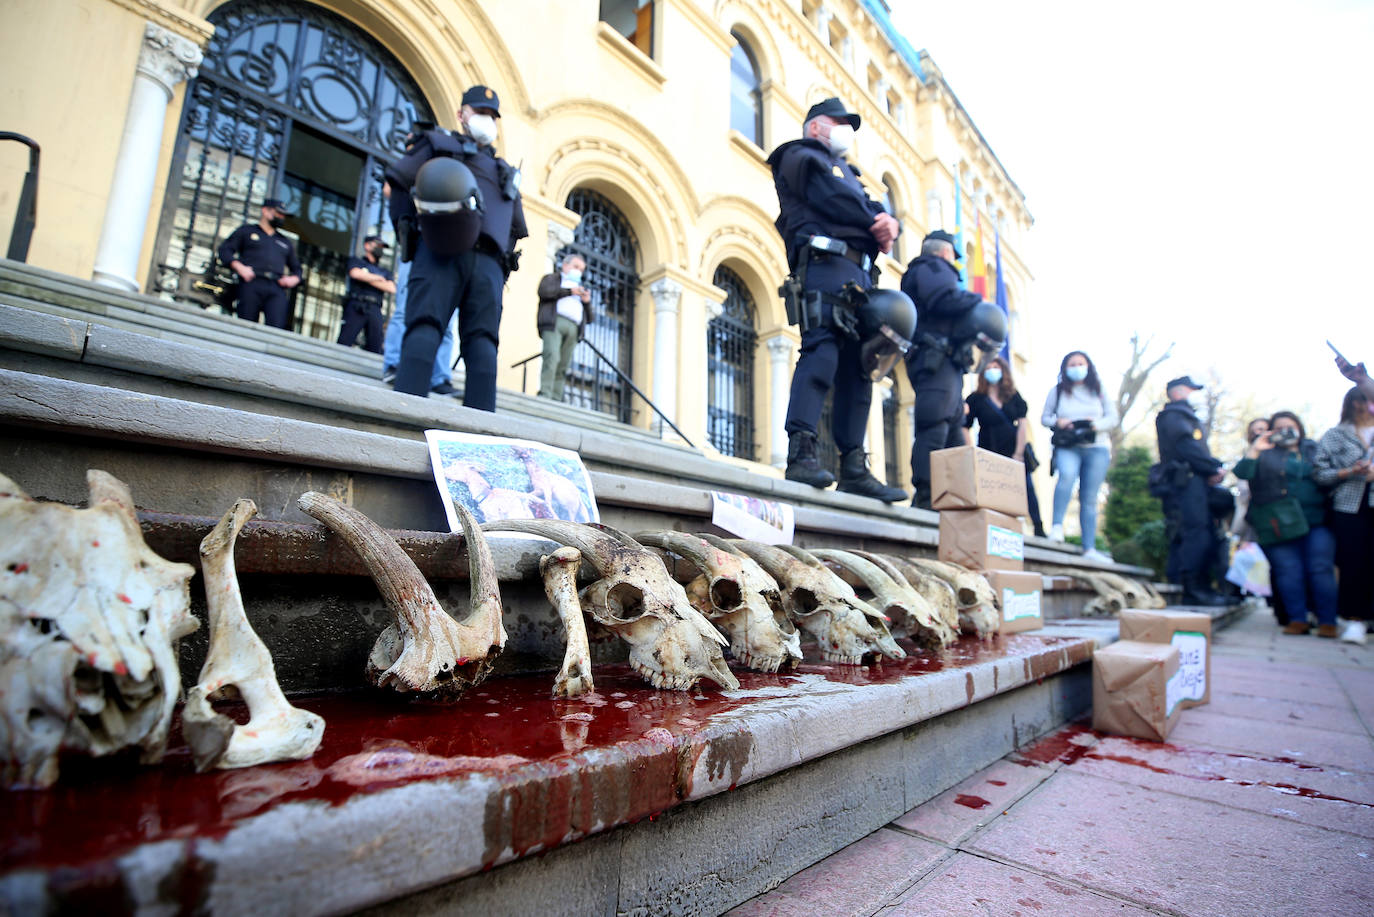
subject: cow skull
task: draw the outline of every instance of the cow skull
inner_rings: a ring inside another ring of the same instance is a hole
[[[316,714],[296,708],[286,700],[277,681],[271,655],[246,618],[233,559],[234,544],[243,525],[257,513],[257,507],[250,499],[237,501],[202,542],[200,548],[210,630],[208,653],[197,685],[189,692],[183,712],[183,729],[198,771],[220,768],[227,769],[310,757],[321,744],[325,721]],[[251,718],[243,726],[213,710],[210,701],[236,689],[249,708]]]
[[[189,612],[189,583],[195,568],[160,558],[144,543],[127,486],[104,471],[88,470],[89,509],[31,500],[13,481],[0,474],[0,716],[0,773],[6,786],[48,787],[59,778],[58,751],[75,750],[98,756],[137,746],[145,763],[161,760],[180,687],[176,643],[199,625]]]
[[[727,641],[691,605],[682,586],[672,579],[659,556],[620,533],[610,534],[590,526],[556,520],[499,520],[484,524],[486,531],[513,531],[543,537],[576,550],[594,568],[600,577],[582,590],[579,601],[584,612],[630,644],[629,663],[633,669],[655,687],[686,691],[704,677],[729,690],[740,686],[726,664],[720,647]],[[572,564],[569,556],[561,563]]]
[[[834,549],[813,549],[811,553],[822,560],[830,562],[858,578],[873,595],[872,604],[893,620],[892,633],[910,637],[924,649],[939,649],[954,640],[927,601],[910,586],[897,570],[851,552]]]
[[[454,619],[439,604],[430,587],[412,561],[389,534],[359,512],[322,493],[308,492],[297,499],[300,509],[324,523],[352,547],[366,565],[395,619],[382,631],[371,651],[367,666],[369,679],[376,685],[437,699],[456,699],[464,690],[485,680],[506,641],[499,590],[492,556],[480,529],[465,508],[455,504],[462,526],[469,559],[470,595],[468,615],[461,622]]]
[[[801,661],[800,634],[784,612],[777,584],[752,560],[730,549],[715,545],[698,536],[667,531],[635,534],[636,541],[686,558],[701,573],[685,585],[689,601],[729,637],[732,653],[747,667],[763,672],[774,673],[781,667],[791,668]]]

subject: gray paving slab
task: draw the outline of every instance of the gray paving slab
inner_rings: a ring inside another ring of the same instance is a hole
[[[1366,735],[1365,727],[1349,703],[1308,703],[1281,698],[1263,698],[1214,690],[1210,702],[1206,707],[1207,712],[1235,718],[1273,722]],[[1345,701],[1344,697],[1331,692],[1322,699],[1328,701]]]
[[[1187,745],[1195,744],[1218,749],[1291,758],[1309,764],[1334,766],[1365,773],[1374,773],[1374,740],[1367,734],[1357,735],[1299,725],[1251,719],[1240,719],[1199,707],[1184,712],[1170,737],[1170,742]]]
[[[1053,770],[1047,767],[1016,764],[1004,759],[997,762],[895,820],[895,826],[953,847],[975,830],[986,825],[1023,796],[1052,776]]]

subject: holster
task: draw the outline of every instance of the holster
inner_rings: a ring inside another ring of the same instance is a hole
[[[415,215],[407,215],[399,218],[397,222],[397,236],[398,258],[401,263],[408,263],[414,258],[420,237],[417,221]]]

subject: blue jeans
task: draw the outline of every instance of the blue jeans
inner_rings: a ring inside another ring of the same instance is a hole
[[[1307,622],[1309,611],[1316,614],[1319,625],[1335,625],[1337,618],[1337,587],[1334,576],[1335,538],[1326,526],[1315,526],[1303,537],[1264,546],[1263,550],[1270,562],[1273,587],[1280,593],[1291,622]]]
[[[1079,485],[1080,523],[1082,534],[1082,544],[1085,551],[1094,549],[1097,518],[1097,498],[1110,461],[1110,449],[1106,446],[1093,445],[1055,448],[1054,465],[1057,477],[1053,501],[1053,525],[1062,525],[1076,481]]]
[[[389,320],[385,331],[383,353],[384,372],[394,370],[399,366],[401,349],[405,331],[405,309],[410,271],[412,262],[403,262],[398,265],[395,281],[397,289],[393,313]],[[454,338],[454,322],[450,321],[436,355],[433,373],[431,379],[431,388],[449,380],[452,363],[452,354]]]

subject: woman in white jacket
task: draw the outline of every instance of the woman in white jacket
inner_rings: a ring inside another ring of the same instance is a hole
[[[1047,397],[1042,415],[1042,423],[1054,432],[1054,437],[1067,442],[1056,443],[1053,455],[1053,471],[1058,476],[1053,501],[1051,539],[1063,541],[1063,520],[1072,497],[1075,483],[1079,485],[1080,519],[1084,557],[1106,561],[1106,556],[1095,549],[1098,493],[1103,482],[1110,462],[1109,437],[1097,435],[1115,427],[1119,420],[1113,403],[1104,393],[1098,375],[1090,358],[1082,351],[1072,351],[1062,359],[1058,382]]]

